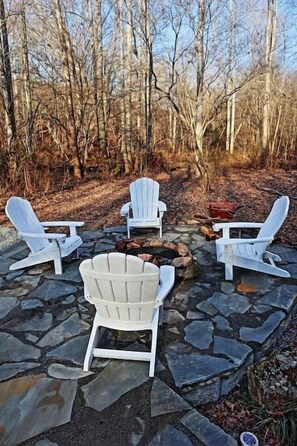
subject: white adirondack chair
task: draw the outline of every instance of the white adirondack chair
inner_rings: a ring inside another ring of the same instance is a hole
[[[164,300],[174,285],[174,266],[163,266],[159,268],[155,265],[133,256],[120,253],[99,254],[92,259],[84,260],[79,267],[85,286],[85,298],[97,308],[83,366],[84,371],[88,371],[94,356],[95,357],[146,361],[150,361],[149,376],[154,376],[159,310],[162,306]],[[117,330],[130,331],[152,330],[151,352],[96,348],[104,330],[103,327]]]
[[[40,222],[34,212],[30,203],[26,200],[19,197],[11,197],[7,202],[5,209],[8,218],[18,231],[18,235],[24,240],[30,249],[30,254],[25,258],[11,265],[9,270],[15,270],[54,260],[55,274],[62,274],[62,264],[61,259],[69,255],[74,251],[82,244],[82,240],[76,233],[76,228],[84,225],[84,222],[61,221],[49,222]],[[64,226],[69,227],[70,235],[54,233],[45,233],[45,227],[61,227]]]
[[[290,273],[274,265],[276,261],[281,261],[281,258],[277,255],[268,251],[267,248],[274,239],[274,236],[281,227],[288,213],[289,207],[289,198],[285,195],[276,200],[267,218],[264,223],[241,222],[217,223],[212,227],[214,231],[222,230],[222,238],[216,240],[216,245],[217,261],[225,264],[225,280],[233,280],[233,266],[236,266],[281,277],[290,277]],[[256,228],[260,229],[256,238],[230,238],[230,230],[235,228],[237,229],[244,228]]]
[[[151,179],[143,177],[130,184],[130,195],[131,201],[125,204],[121,209],[121,216],[127,218],[127,230],[128,238],[130,238],[130,228],[160,228],[160,237],[162,237],[162,221],[163,215],[167,208],[165,203],[159,200],[159,183]]]

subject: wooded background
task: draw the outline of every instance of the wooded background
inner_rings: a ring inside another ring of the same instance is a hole
[[[295,168],[297,164],[296,150],[297,122],[296,58],[297,10],[296,0],[28,0],[0,0],[0,187],[18,188],[30,192],[38,189],[49,190],[57,183],[79,180],[92,174],[104,179],[107,175],[142,174],[149,168],[169,171],[180,168],[202,179],[206,188],[211,164],[219,162],[226,165]]]

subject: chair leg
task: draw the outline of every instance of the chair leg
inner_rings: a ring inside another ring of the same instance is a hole
[[[159,326],[163,325],[163,306],[162,304],[159,308],[159,318],[158,325],[161,325]]]
[[[127,226],[127,234],[129,240],[130,238],[130,229],[128,225]]]
[[[225,263],[225,280],[233,280],[233,265],[228,263]]]
[[[88,372],[94,356],[93,353],[94,348],[96,348],[99,338],[100,332],[100,328],[98,324],[98,318],[95,316],[91,333],[87,348],[87,349],[84,361],[83,370]]]
[[[225,270],[225,279],[228,280],[233,280],[233,250],[231,245],[226,245],[225,248],[224,256]]]
[[[160,238],[162,238],[162,224],[160,227]]]
[[[54,264],[55,274],[57,275],[61,275],[62,273],[62,262],[60,256],[57,256],[55,253],[54,255]]]
[[[154,319],[152,329],[151,351],[150,365],[149,368],[149,375],[150,377],[154,377],[155,370],[156,350],[157,344],[158,324],[159,316],[159,312],[157,312]]]
[[[55,240],[52,241],[53,256],[55,273],[57,275],[61,275],[62,273],[62,264],[61,257],[60,248],[57,241]]]

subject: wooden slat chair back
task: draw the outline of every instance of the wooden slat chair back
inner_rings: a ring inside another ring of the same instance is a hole
[[[159,314],[159,308],[163,303],[164,299],[174,284],[174,270],[167,266],[167,276],[165,281],[166,291],[160,294],[162,288],[159,284],[160,278],[160,270],[157,266],[142,260],[134,256],[126,255],[122,253],[99,254],[92,259],[84,260],[79,267],[85,286],[85,298],[96,307],[96,313],[84,363],[84,370],[88,370],[94,356],[122,359],[150,361],[150,376],[154,375],[154,370]],[[138,352],[126,350],[114,350],[97,348],[100,326],[118,330],[131,331],[152,330],[152,346],[150,352]]]
[[[271,237],[273,238],[282,226],[288,214],[290,202],[288,196],[282,196],[274,202],[273,206],[268,216],[262,226],[258,234],[257,238],[261,239],[262,238]],[[257,243],[257,250],[259,253],[259,255],[263,255],[265,251],[269,244],[269,242],[264,243]]]
[[[281,277],[290,277],[289,272],[276,266],[275,262],[281,261],[281,257],[266,250],[272,242],[276,234],[286,219],[289,209],[289,198],[285,195],[276,200],[269,214],[264,223],[242,222],[218,223],[213,226],[214,231],[222,230],[222,238],[216,240],[216,245],[217,261],[225,264],[225,280],[233,280],[233,267],[236,266]],[[259,230],[257,237],[253,238],[230,238],[230,232],[233,229],[243,229],[243,228]]]
[[[133,213],[133,217],[138,218],[156,218],[158,215],[159,188],[159,183],[151,179],[147,178],[141,178],[132,183],[129,187]]]
[[[159,183],[149,178],[143,177],[131,183],[129,188],[131,201],[122,206],[121,211],[121,216],[126,217],[127,221],[127,230],[128,238],[130,238],[130,230],[133,228],[158,228],[160,231],[160,237],[162,237],[162,220],[164,213],[167,209],[166,204],[159,200],[159,190],[160,188]]]
[[[8,200],[6,207],[6,213],[9,218],[11,222],[15,227],[19,233],[25,233],[29,232],[33,234],[45,234],[44,228],[41,224],[28,200],[23,199],[19,197],[13,197]],[[48,239],[29,238],[25,241],[32,252],[37,252],[44,248],[48,246],[50,242]]]
[[[18,232],[18,234],[27,244],[31,252],[27,257],[11,265],[9,270],[15,270],[54,260],[55,274],[62,274],[62,264],[61,259],[69,255],[73,252],[77,250],[82,243],[82,239],[76,234],[76,228],[84,225],[84,222],[65,221],[45,222],[40,222],[35,213],[29,201],[19,197],[11,197],[7,202],[5,209],[7,216]],[[69,228],[70,235],[57,233],[49,233],[44,230],[48,227],[59,227],[64,226]]]
[[[136,327],[151,325],[153,309],[155,305],[156,293],[159,282],[159,269],[156,265],[146,262],[141,261],[137,257],[121,255],[115,252],[115,255],[99,255],[91,259],[85,260],[80,266],[80,271],[89,294],[88,300],[95,305],[96,309],[101,317],[110,328],[118,328],[123,325],[123,329],[131,327],[134,323]]]

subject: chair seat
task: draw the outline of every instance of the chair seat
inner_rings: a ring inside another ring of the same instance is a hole
[[[256,245],[250,244],[242,244],[238,245],[232,245],[232,248],[233,258],[239,257],[244,258],[257,260],[262,258],[260,257],[256,251]],[[224,245],[217,245],[216,249],[217,251],[217,259],[220,263],[224,261],[225,251]]]
[[[82,240],[80,236],[76,235],[77,236],[71,236],[65,239],[65,241],[59,244],[61,251],[61,256],[64,257],[68,256],[70,254],[74,251],[82,244]]]
[[[148,227],[152,226],[152,227],[156,226],[159,227],[161,222],[160,218],[145,218],[141,219],[135,218],[129,218],[128,223],[130,227]]]

